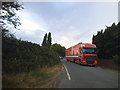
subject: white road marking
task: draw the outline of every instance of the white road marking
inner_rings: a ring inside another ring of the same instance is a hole
[[[71,80],[70,74],[69,73],[67,67],[63,64],[67,73],[68,79]]]

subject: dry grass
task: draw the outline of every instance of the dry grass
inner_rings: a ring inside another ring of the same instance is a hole
[[[54,82],[55,78],[59,75],[62,70],[64,69],[62,64],[58,64],[60,65],[56,65],[48,68],[49,67],[41,68],[43,69],[38,68],[38,69],[29,73],[22,73],[14,75],[12,74],[3,75],[3,88],[52,88],[52,84],[54,84]]]

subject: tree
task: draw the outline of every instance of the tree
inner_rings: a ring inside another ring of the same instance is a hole
[[[120,57],[119,49],[120,51],[120,43],[119,45],[120,39],[120,27],[119,29],[120,25],[120,21],[116,26],[114,22],[111,26],[108,27],[107,25],[106,28],[103,33],[103,30],[99,31],[98,31],[97,35],[93,35],[92,42],[92,43],[96,44],[97,48],[98,46],[99,53],[98,51],[99,58],[104,58],[109,59],[113,57],[116,58],[120,58],[119,55]]]
[[[50,48],[52,43],[50,42],[52,42],[51,33],[49,31],[48,36],[48,41],[47,39],[48,48]]]
[[[92,40],[92,44],[96,43],[95,42],[95,36],[93,34]]]
[[[0,2],[1,6],[0,20],[0,27],[5,28],[5,26],[9,25],[7,24],[13,25],[16,29],[18,25],[19,26],[21,24],[19,18],[16,13],[16,11],[23,9],[23,4],[18,3],[18,2],[19,1],[15,0],[12,2]]]
[[[42,45],[43,46],[50,48],[52,43],[51,33],[49,32],[47,37],[47,32],[45,35],[43,40]]]
[[[46,33],[43,40],[42,45],[43,46],[47,47],[47,33]]]
[[[12,35],[10,34],[11,35],[6,35],[6,32],[2,32],[3,36],[2,41],[3,39],[2,47],[3,45],[2,52],[2,70],[3,74],[10,73],[16,73],[29,72],[34,70],[38,68],[39,66],[39,68],[43,68],[45,66],[52,66],[60,63],[59,57],[57,53],[47,47],[41,47],[40,45],[26,41],[19,40]]]
[[[65,47],[64,47],[59,44],[55,43],[56,44],[53,44],[51,48],[53,49],[51,50],[53,50],[57,53],[59,54],[57,55],[64,57],[65,55]]]

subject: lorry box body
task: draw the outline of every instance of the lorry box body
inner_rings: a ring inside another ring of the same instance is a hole
[[[97,48],[95,44],[85,43],[79,43],[67,49],[66,50],[66,59],[67,61],[71,61],[75,63],[86,65],[91,65],[95,66],[98,62],[98,57],[96,51]]]

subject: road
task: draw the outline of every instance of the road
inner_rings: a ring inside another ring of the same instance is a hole
[[[113,71],[103,69],[99,67],[96,67],[84,66],[70,62],[66,61],[67,60],[62,60],[63,63],[65,68],[62,74],[61,80],[59,86],[59,88],[118,88],[118,73]]]

